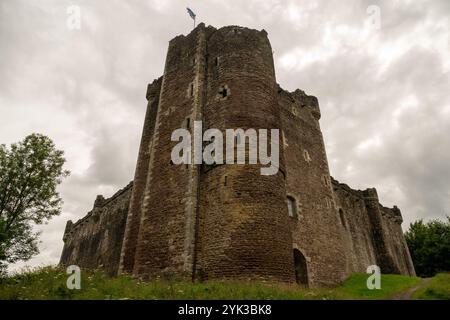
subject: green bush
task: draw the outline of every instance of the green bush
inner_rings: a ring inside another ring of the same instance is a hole
[[[435,275],[440,272],[445,272],[450,271],[450,217],[447,217],[447,221],[443,222],[439,220],[433,220],[425,223],[421,220],[415,222],[410,225],[409,230],[405,233],[405,237],[415,268],[417,275],[423,277],[430,277]]]

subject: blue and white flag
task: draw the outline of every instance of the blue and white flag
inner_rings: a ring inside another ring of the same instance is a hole
[[[196,14],[189,8],[187,8],[187,11],[191,18],[195,20]]]

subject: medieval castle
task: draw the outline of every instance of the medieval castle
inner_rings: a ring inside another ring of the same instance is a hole
[[[355,190],[333,179],[330,174],[319,120],[321,116],[317,98],[298,90],[291,92],[284,91],[276,82],[272,51],[266,32],[233,26],[218,29],[200,24],[188,36],[178,36],[170,41],[163,76],[148,86],[146,97],[148,102],[140,148],[133,182],[108,199],[98,196],[91,211],[76,223],[68,222],[65,231],[61,264],[103,269],[109,274],[128,273],[140,278],[174,276],[190,279],[239,279],[296,282],[310,286],[337,284],[352,272],[365,272],[369,265],[378,265],[383,273],[416,274],[401,229],[402,217],[399,208],[387,208],[379,204],[376,189]],[[260,175],[261,164],[226,165],[176,165],[171,162],[172,132],[179,127],[192,130],[193,121],[202,121],[204,128],[280,129],[280,152],[279,171],[274,175]]]

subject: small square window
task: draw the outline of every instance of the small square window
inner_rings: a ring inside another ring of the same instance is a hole
[[[219,94],[220,94],[222,98],[226,98],[228,95],[228,91],[227,87],[223,86],[222,86],[219,92]]]

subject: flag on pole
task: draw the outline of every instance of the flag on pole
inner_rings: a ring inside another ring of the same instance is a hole
[[[187,11],[190,16],[194,21],[194,29],[195,27],[195,21],[196,15],[191,9],[187,7]]]
[[[191,18],[195,20],[196,16],[196,14],[189,8],[187,8],[187,11]]]

